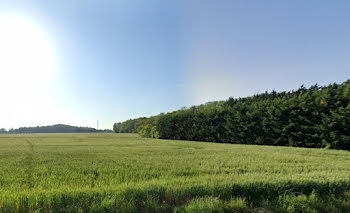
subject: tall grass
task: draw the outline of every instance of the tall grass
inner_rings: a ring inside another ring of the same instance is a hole
[[[39,134],[37,135],[12,135],[0,136],[0,212],[171,212],[197,212],[193,209],[204,209],[208,212],[237,212],[251,211],[259,207],[277,211],[298,212],[303,208],[318,211],[315,204],[330,203],[327,208],[341,212],[349,206],[350,174],[350,153],[346,151],[281,147],[202,143],[198,142],[146,139],[130,134]]]

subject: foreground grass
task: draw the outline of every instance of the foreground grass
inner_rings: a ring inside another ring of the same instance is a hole
[[[0,135],[0,212],[139,212],[301,212],[345,212],[350,209],[350,165],[350,152],[333,150],[223,144],[149,139],[141,138],[135,135],[129,134],[39,134],[35,135]]]

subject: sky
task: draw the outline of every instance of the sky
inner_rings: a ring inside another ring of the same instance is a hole
[[[250,0],[210,0],[101,0],[97,1],[93,0],[0,0],[0,89],[1,93],[0,110],[0,128],[17,128],[23,126],[50,125],[60,123],[81,126],[96,127],[98,119],[100,128],[112,128],[113,123],[143,116],[149,116],[211,101],[224,100],[230,97],[244,97],[271,90],[283,91],[294,90],[302,85],[309,86],[316,83],[323,85],[336,82],[340,83],[350,78],[350,1],[296,0]]]

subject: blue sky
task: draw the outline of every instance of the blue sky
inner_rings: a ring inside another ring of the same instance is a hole
[[[31,21],[49,41],[52,48],[55,67],[49,84],[41,87],[46,93],[35,99],[34,90],[28,95],[34,99],[11,101],[4,101],[0,114],[7,119],[2,119],[0,126],[5,128],[63,123],[75,125],[95,127],[98,119],[102,128],[111,128],[114,122],[142,116],[148,116],[210,101],[251,95],[273,89],[279,91],[296,89],[302,84],[308,86],[315,83],[324,85],[335,82],[342,82],[349,78],[350,70],[350,1],[303,1],[299,0],[280,1],[233,1],[184,0],[170,1],[158,0],[140,1],[133,0],[69,1],[39,1],[0,0],[0,14],[10,14],[14,17],[18,16]],[[34,79],[40,79],[38,72],[37,77],[32,79],[33,84],[42,85]],[[27,84],[21,91],[26,91],[31,85]],[[16,110],[12,109],[13,104],[17,105]],[[2,74],[8,72],[3,68]]]

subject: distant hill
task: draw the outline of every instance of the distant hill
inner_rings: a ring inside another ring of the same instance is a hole
[[[105,132],[112,132],[112,130],[98,130],[94,128],[88,127],[79,127],[61,124],[57,124],[55,125],[47,126],[27,127],[23,127],[16,129],[4,130],[6,129],[0,129],[0,134],[19,134],[38,133],[84,133]]]

